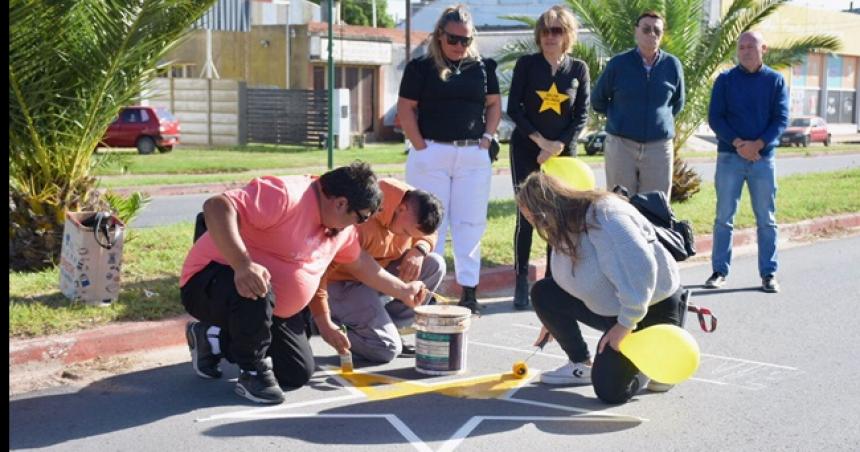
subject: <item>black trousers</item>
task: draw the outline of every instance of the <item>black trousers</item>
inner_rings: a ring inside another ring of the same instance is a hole
[[[273,317],[275,298],[271,290],[263,297],[256,299],[245,298],[238,294],[234,282],[234,272],[230,266],[212,262],[194,276],[181,289],[181,300],[187,312],[197,319],[221,328],[220,339],[221,350],[228,361],[235,363],[245,370],[254,370],[254,364],[267,356],[271,357],[274,373],[281,386],[296,388],[305,385],[312,375],[315,365],[313,354],[306,333],[304,316],[300,313],[288,318]]]
[[[512,134],[510,145],[510,161],[512,181],[515,194],[519,186],[532,172],[539,171],[540,167],[536,161],[540,150],[534,142],[527,138],[523,138],[520,133],[516,132]],[[514,265],[517,275],[527,274],[533,235],[533,227],[518,210],[514,235],[515,260]],[[551,247],[547,244],[546,261],[546,276],[551,278]],[[569,147],[565,147],[561,154],[563,156],[576,156]]]
[[[598,315],[588,309],[584,303],[561,288],[553,279],[548,278],[537,282],[531,289],[531,298],[535,311],[539,318],[573,362],[585,362],[591,357],[579,326],[580,322],[604,333],[617,323],[617,318]],[[640,389],[634,380],[639,371],[632,362],[608,345],[604,351],[595,357],[592,372],[592,383],[596,393],[601,399],[610,403],[624,403]],[[686,309],[685,291],[682,287],[671,296],[649,307],[646,316],[638,323],[636,331],[657,324],[671,324],[682,326],[683,313]]]

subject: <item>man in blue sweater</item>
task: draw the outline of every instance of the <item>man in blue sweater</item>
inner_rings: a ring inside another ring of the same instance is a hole
[[[737,51],[740,64],[730,70],[719,75],[714,84],[709,109],[709,123],[718,138],[718,153],[715,180],[717,198],[716,213],[713,231],[712,266],[713,273],[704,284],[708,288],[722,287],[729,272],[732,254],[733,223],[745,181],[748,188],[757,226],[758,266],[764,292],[776,293],[780,290],[775,276],[777,269],[777,228],[775,216],[776,181],[775,174],[775,147],[788,122],[789,100],[785,81],[782,75],[763,64],[763,56],[767,49],[763,36],[757,32],[745,32],[739,38]]]
[[[613,57],[602,72],[592,92],[592,106],[594,110],[607,116],[605,150],[606,189],[612,190],[616,184],[627,188],[630,194],[659,190],[670,196],[673,170],[673,139],[675,135],[674,117],[682,110],[685,101],[683,71],[680,61],[674,56],[659,49],[665,22],[659,14],[653,11],[645,11],[638,17],[635,26],[636,48]]]

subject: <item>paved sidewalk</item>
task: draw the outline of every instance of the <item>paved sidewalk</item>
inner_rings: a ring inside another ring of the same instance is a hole
[[[60,368],[64,365],[151,349],[180,345],[185,342],[184,325],[192,317],[185,315],[161,321],[115,323],[105,326],[63,335],[26,339],[10,339],[9,350],[10,375],[20,370],[32,369]],[[804,238],[813,235],[830,233],[841,230],[860,228],[860,212],[826,217],[780,226],[780,241]],[[482,270],[478,296],[514,288],[514,271],[510,265]],[[755,229],[745,229],[734,232],[734,246],[739,247],[755,243]],[[697,255],[694,259],[703,260],[710,255],[711,235],[701,235],[696,238]],[[460,290],[450,273],[444,280],[439,291],[443,294],[458,295]],[[532,263],[530,272],[533,280],[542,277],[545,269],[543,263]]]

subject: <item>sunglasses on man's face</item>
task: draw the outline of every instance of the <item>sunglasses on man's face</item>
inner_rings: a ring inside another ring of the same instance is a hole
[[[540,33],[544,36],[552,35],[557,36],[562,36],[564,33],[564,29],[561,27],[550,27],[546,28],[543,28]]]
[[[661,36],[663,32],[661,28],[654,26],[653,27],[649,25],[645,25],[641,26],[642,33],[647,35],[652,33],[652,31],[655,36]]]
[[[448,44],[453,46],[459,44],[460,44],[464,47],[468,47],[471,43],[474,37],[468,36],[462,36],[454,34],[445,31],[443,32],[446,36],[446,40]]]
[[[353,209],[350,209],[356,214],[357,220],[356,224],[361,224],[366,222],[372,216],[372,212],[366,213],[368,214],[363,214],[357,210]]]

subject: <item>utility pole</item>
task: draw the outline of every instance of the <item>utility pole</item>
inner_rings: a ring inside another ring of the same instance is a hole
[[[405,39],[406,43],[405,56],[405,60],[407,64],[410,60],[411,48],[411,0],[405,0],[406,4],[406,12]]]
[[[327,58],[328,72],[328,135],[327,140],[328,170],[334,169],[333,168],[334,112],[333,94],[334,90],[335,74],[333,58],[333,18],[334,10],[333,6],[334,0],[327,0],[328,18],[328,54]]]

